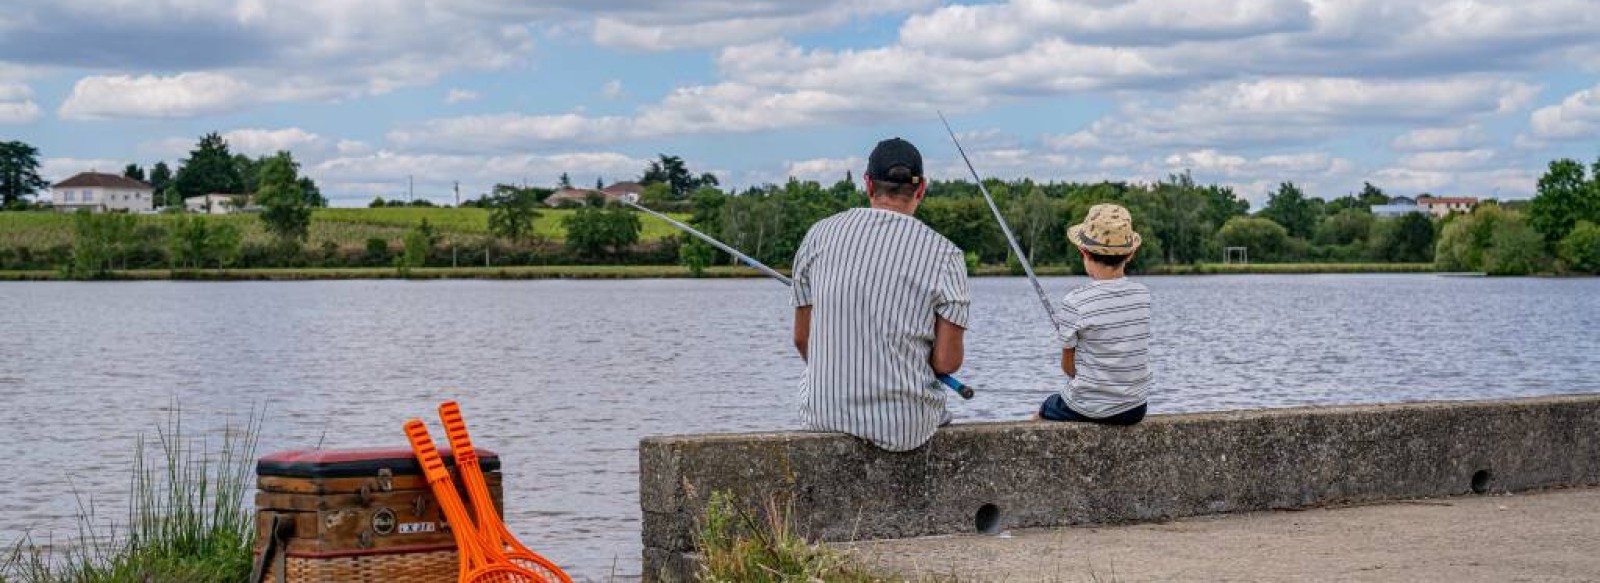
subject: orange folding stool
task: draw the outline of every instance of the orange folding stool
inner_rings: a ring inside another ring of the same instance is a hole
[[[526,547],[511,533],[495,509],[473,445],[458,404],[452,400],[439,405],[439,413],[454,454],[457,469],[466,487],[476,515],[476,529],[485,544],[503,551],[507,559],[522,568],[541,575],[551,583],[572,583],[570,577],[554,563]]]
[[[545,578],[511,563],[496,546],[486,544],[473,526],[472,520],[457,492],[424,423],[416,418],[405,423],[405,431],[430,486],[454,533],[460,558],[459,579],[460,583],[549,583]]]

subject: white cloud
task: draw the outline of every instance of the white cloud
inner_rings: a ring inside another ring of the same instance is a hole
[[[623,93],[623,84],[621,80],[614,79],[607,82],[602,86],[601,93],[606,99],[618,99]]]
[[[39,175],[49,183],[57,183],[82,172],[96,171],[100,172],[120,174],[128,162],[120,160],[99,158],[88,158],[55,157],[40,159]]]
[[[40,109],[33,99],[33,92],[29,86],[18,83],[0,83],[0,124],[17,124],[31,122],[39,118]]]
[[[1480,125],[1475,123],[1462,127],[1450,127],[1440,128],[1430,127],[1413,129],[1395,138],[1391,144],[1394,149],[1404,151],[1422,151],[1470,148],[1482,145],[1489,141],[1489,137]]]
[[[1600,136],[1600,84],[1595,87],[1576,92],[1564,98],[1560,104],[1540,108],[1533,112],[1530,118],[1532,134],[1536,139],[1553,140],[1594,139]]]
[[[247,83],[226,74],[195,72],[163,77],[149,75],[134,77],[125,75],[84,77],[76,83],[71,93],[60,108],[59,113],[64,119],[91,120],[118,117],[136,117],[159,118],[184,117],[223,112],[260,101],[261,95]]]
[[[1014,0],[1003,4],[953,5],[910,17],[900,31],[902,45],[941,53],[974,56],[992,56],[1016,51],[1046,38],[1066,38],[1082,44],[1101,44],[1119,46],[1167,45],[1189,41],[1252,37],[1267,34],[1305,30],[1312,25],[1312,7],[1300,0],[1227,0],[1203,3],[1175,3],[1158,0],[1136,0],[1121,2],[1070,0]]]
[[[1495,151],[1488,149],[1472,149],[1470,150],[1458,150],[1419,152],[1404,156],[1398,161],[1401,166],[1411,170],[1428,171],[1449,171],[1482,169],[1496,158]]]
[[[1078,132],[1047,137],[1047,142],[1059,149],[1133,150],[1158,146],[1197,148],[1220,146],[1313,143],[1347,131],[1353,126],[1378,126],[1394,124],[1437,123],[1497,113],[1507,96],[1526,93],[1528,84],[1477,76],[1441,79],[1394,81],[1341,78],[1279,78],[1242,82],[1217,83],[1181,93],[1172,99],[1132,101],[1119,112],[1096,121]]]
[[[593,41],[603,46],[636,50],[659,51],[727,46],[756,42],[799,32],[808,32],[835,27],[862,17],[902,12],[931,5],[931,0],[882,0],[871,2],[844,0],[826,0],[802,2],[757,0],[746,2],[697,2],[675,3],[670,10],[603,14],[594,19]]]
[[[279,151],[292,151],[300,161],[316,157],[330,149],[330,140],[297,127],[276,130],[249,128],[232,130],[222,134],[233,152],[254,156],[262,156],[274,154]]]
[[[496,182],[518,182],[525,180],[530,184],[552,185],[556,183],[560,174],[567,171],[579,184],[600,175],[612,181],[637,176],[649,161],[611,152],[579,152],[544,155],[521,154],[493,156],[407,154],[387,151],[380,151],[368,155],[333,158],[304,169],[334,201],[344,205],[363,204],[375,196],[404,196],[409,175],[414,181],[417,195],[441,202],[450,200],[454,183],[460,181],[463,199],[488,191]]]
[[[452,88],[448,92],[445,98],[445,102],[449,104],[454,104],[472,101],[479,99],[480,95],[474,91],[456,88]]]
[[[785,163],[785,176],[797,178],[803,180],[813,180],[825,185],[829,185],[844,178],[847,172],[859,183],[859,176],[866,166],[865,159],[860,157],[849,157],[845,158],[821,158]]]

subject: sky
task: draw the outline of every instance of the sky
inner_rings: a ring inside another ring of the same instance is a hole
[[[936,115],[945,112],[985,177],[1149,182],[1187,169],[1201,182],[1226,184],[1259,206],[1280,181],[1294,181],[1316,197],[1337,198],[1371,182],[1391,193],[1527,198],[1552,158],[1594,161],[1600,153],[1600,14],[1593,0],[1211,0],[1016,0],[988,3],[816,0],[9,0],[0,12],[0,140],[23,140],[40,148],[44,177],[56,181],[87,170],[118,171],[127,163],[179,162],[205,132],[222,132],[234,150],[256,156],[289,149],[337,207],[408,194],[450,203],[455,182],[469,198],[500,182],[551,186],[564,171],[579,185],[636,178],[658,153],[683,156],[694,173],[711,171],[735,187],[784,181],[791,176],[830,183],[862,170],[876,140],[900,135],[918,145],[936,179],[966,175]]]

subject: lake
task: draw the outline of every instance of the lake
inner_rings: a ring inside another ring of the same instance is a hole
[[[77,508],[73,489],[92,498],[103,517],[121,519],[135,439],[166,422],[175,403],[191,436],[243,421],[252,408],[266,406],[261,452],[290,448],[404,445],[401,423],[420,415],[438,430],[434,409],[442,399],[459,399],[479,445],[500,452],[505,464],[508,521],[529,545],[586,578],[637,574],[640,550],[636,444],[651,434],[795,428],[795,389],[803,363],[792,353],[787,289],[771,280],[752,280],[0,283],[0,437],[12,469],[0,475],[0,545],[28,530],[70,537]],[[1271,276],[1142,277],[1156,295],[1152,413],[1600,392],[1600,279],[1500,279],[1407,275]],[[957,421],[1022,419],[1063,382],[1049,325],[1025,278],[974,279],[973,322],[962,379],[980,389],[976,400],[950,399]],[[1084,279],[1047,277],[1045,287],[1057,296]]]

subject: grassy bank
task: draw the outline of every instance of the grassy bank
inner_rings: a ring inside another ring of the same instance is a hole
[[[1156,266],[1134,275],[1210,275],[1233,274],[1343,274],[1366,273],[1427,273],[1436,271],[1432,263],[1255,263],[1251,264],[1225,264],[1165,265]],[[1081,275],[1081,268],[1076,269],[1061,265],[1035,266],[1035,272],[1041,276],[1060,276]],[[1008,266],[987,265],[979,268],[977,274],[981,276],[1000,276],[1015,275]]]
[[[342,248],[361,248],[370,239],[381,239],[398,243],[411,228],[425,219],[446,239],[460,242],[477,241],[487,236],[488,210],[475,208],[381,208],[377,209],[317,209],[313,212],[308,245],[317,246],[329,241]],[[72,217],[69,213],[49,212],[0,212],[0,249],[24,247],[40,250],[73,243]],[[209,218],[233,225],[240,229],[245,243],[267,244],[273,240],[258,216],[251,214],[213,216]],[[536,235],[555,242],[564,241],[567,236],[561,220],[577,211],[566,209],[542,209],[533,226]],[[673,227],[657,219],[646,216],[641,218],[641,242],[652,242],[678,233]],[[151,225],[166,228],[176,219],[174,215],[136,215],[141,226]],[[687,219],[684,214],[674,218]]]
[[[65,541],[46,540],[42,544],[25,534],[0,554],[0,583],[141,583],[146,582],[231,583],[247,580],[251,570],[255,525],[246,498],[253,483],[255,453],[261,418],[253,415],[243,427],[226,427],[218,450],[207,447],[218,442],[185,436],[177,412],[158,433],[155,445],[139,439],[134,456],[126,522],[104,521],[81,501],[76,537]]]
[[[888,577],[854,566],[847,556],[822,544],[812,544],[796,532],[786,507],[770,500],[756,513],[743,508],[730,494],[714,493],[701,520],[695,542],[700,559],[700,580],[710,583],[873,583],[893,581],[933,581],[929,579],[911,579],[901,576]]]

